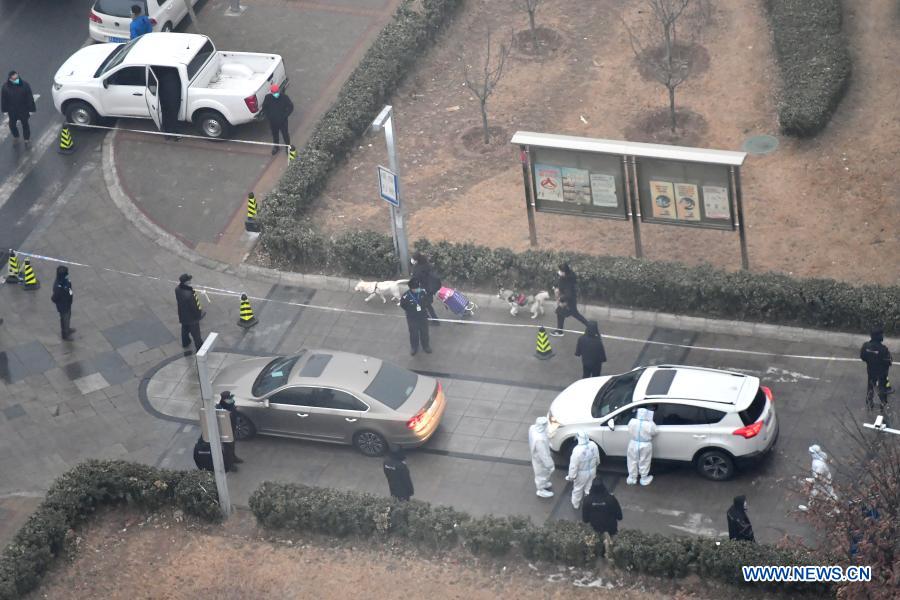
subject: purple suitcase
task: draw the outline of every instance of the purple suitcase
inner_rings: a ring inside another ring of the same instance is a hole
[[[438,296],[447,308],[456,315],[461,316],[469,315],[473,314],[476,307],[463,294],[456,290],[451,290],[450,288],[442,287],[438,294]]]

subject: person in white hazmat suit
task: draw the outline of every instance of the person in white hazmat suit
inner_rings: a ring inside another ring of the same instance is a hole
[[[810,506],[817,498],[822,498],[827,501],[832,501],[837,500],[837,495],[834,490],[832,483],[832,474],[827,461],[829,456],[823,451],[819,445],[815,444],[808,448],[811,458],[811,462],[812,478],[805,478],[810,488],[809,502]],[[804,505],[799,505],[799,509],[805,511],[809,508]]]
[[[550,448],[550,444],[547,430],[548,424],[548,419],[542,416],[537,418],[534,424],[530,427],[528,432],[529,448],[531,453],[536,489],[536,495],[542,498],[549,498],[553,496],[551,477],[555,467]]]
[[[645,486],[650,484],[654,478],[649,473],[652,457],[652,438],[657,432],[657,426],[653,420],[653,411],[645,408],[639,408],[636,417],[631,419],[628,424],[628,430],[631,437],[627,449],[627,461],[628,477],[626,481],[628,485],[637,484],[639,475],[641,485]]]
[[[568,474],[565,480],[574,482],[571,501],[575,510],[580,509],[582,498],[589,492],[600,462],[599,449],[595,443],[591,441],[587,433],[579,431],[576,435],[577,443],[571,455]]]

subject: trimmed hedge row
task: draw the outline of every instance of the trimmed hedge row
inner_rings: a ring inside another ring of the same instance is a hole
[[[562,520],[538,528],[528,518],[487,516],[479,518],[449,508],[418,501],[402,502],[386,497],[285,483],[264,482],[250,497],[250,508],[260,524],[268,529],[333,536],[407,540],[434,550],[448,550],[461,546],[475,555],[493,557],[507,556],[516,548],[525,558],[590,568],[604,552],[602,539],[584,523]],[[772,546],[698,538],[669,537],[625,529],[613,539],[609,559],[617,568],[662,577],[683,577],[692,572],[728,583],[743,583],[741,565],[795,565],[818,564],[813,556],[803,551],[780,549]],[[826,591],[828,586],[820,585],[781,583],[778,588],[799,591]]]
[[[783,133],[799,137],[813,137],[826,126],[848,87],[851,70],[851,61],[846,38],[842,31],[842,0],[767,0],[768,13],[773,31],[775,50],[782,76],[783,88],[778,104],[779,120]]]
[[[217,521],[220,517],[217,493],[212,474],[200,471],[173,471],[122,461],[100,461],[93,460],[81,464],[59,477],[53,484],[42,502],[3,552],[0,564],[0,600],[10,600],[20,597],[37,587],[50,564],[61,551],[68,531],[84,521],[101,506],[126,503],[148,510],[156,510],[166,506],[176,507],[191,515],[210,521]]]

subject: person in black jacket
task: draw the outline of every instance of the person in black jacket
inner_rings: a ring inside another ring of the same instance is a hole
[[[383,463],[383,470],[389,485],[389,490],[392,497],[402,501],[407,501],[415,494],[408,467],[405,461],[405,456],[401,450],[397,449],[389,452]]]
[[[868,410],[872,410],[874,406],[874,396],[876,391],[883,409],[887,407],[888,379],[889,369],[892,363],[891,353],[883,343],[883,330],[880,326],[873,328],[870,334],[870,340],[862,345],[860,352],[860,359],[866,363],[867,369],[867,381],[866,404]]]
[[[430,347],[427,313],[424,307],[426,302],[425,298],[427,295],[420,283],[415,277],[411,277],[408,283],[409,289],[401,298],[400,307],[405,311],[409,334],[410,344],[410,354],[414,356],[418,351],[420,343],[424,351],[430,354],[432,351]]]
[[[575,356],[581,357],[583,368],[583,378],[596,377],[600,376],[603,363],[607,360],[604,346],[597,321],[592,320],[587,323],[585,332],[577,341],[575,352]]]
[[[237,417],[238,413],[235,402],[233,393],[229,391],[225,391],[220,394],[220,401],[215,408],[223,409],[228,411],[232,431],[233,441],[224,445],[229,447],[224,451],[230,453],[232,462],[235,464],[245,462],[236,455],[237,425]],[[238,470],[234,466],[232,470]]]
[[[183,348],[187,348],[190,344],[190,340],[192,337],[198,352],[203,344],[199,323],[204,315],[200,307],[198,297],[189,283],[193,277],[188,274],[182,274],[179,278],[179,284],[175,290],[178,314],[181,325],[181,339]]]
[[[733,498],[733,504],[728,510],[726,515],[730,540],[755,542],[755,538],[752,526],[746,511],[748,510],[748,504],[745,496],[741,495]]]
[[[556,309],[557,321],[557,326],[556,330],[550,332],[550,335],[557,336],[564,336],[563,329],[565,318],[569,316],[573,316],[587,327],[588,321],[578,310],[577,305],[577,278],[575,274],[567,263],[561,263],[558,268],[558,273],[559,279],[556,288],[558,305]]]
[[[291,143],[288,122],[289,115],[293,112],[294,106],[289,97],[281,90],[279,84],[272,84],[270,88],[271,93],[265,97],[262,107],[262,111],[269,123],[273,141],[272,155],[278,154],[279,131],[284,142],[289,147],[285,150],[288,151]]]
[[[178,116],[180,111],[182,99],[182,82],[178,71],[172,67],[153,67],[153,71],[158,79],[159,87],[158,93],[161,111],[161,128],[163,132],[170,134],[177,133]],[[167,135],[165,139],[179,142],[180,137],[175,135]]]
[[[593,483],[589,493],[582,505],[582,521],[590,524],[597,533],[607,533],[614,536],[618,530],[618,523],[623,517],[621,507],[618,501],[606,488],[602,481],[598,477]]]
[[[71,341],[71,334],[76,330],[70,327],[71,313],[71,309],[74,295],[71,283],[68,277],[68,268],[63,265],[58,265],[56,272],[56,278],[53,285],[53,289],[51,299],[56,306],[60,318],[61,336],[63,340]]]
[[[22,123],[22,131],[25,142],[30,143],[30,130],[29,121],[30,113],[37,112],[32,91],[29,84],[21,79],[17,71],[13,70],[9,72],[7,80],[0,90],[0,112],[7,113],[9,120],[9,128],[14,140],[18,140],[19,136],[17,121]]]
[[[435,294],[439,291],[441,284],[440,278],[436,274],[433,269],[426,256],[419,252],[415,252],[411,258],[412,271],[411,275],[419,281],[426,293],[423,299],[423,307],[427,314],[429,319],[435,319],[429,322],[435,326],[439,326],[440,322],[436,320],[438,318],[433,306]]]

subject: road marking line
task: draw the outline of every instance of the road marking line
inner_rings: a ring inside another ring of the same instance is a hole
[[[29,175],[36,165],[42,158],[47,149],[51,146],[57,134],[52,130],[47,130],[39,139],[30,152],[28,157],[17,167],[13,174],[6,179],[0,187],[0,208],[2,208],[21,184],[24,179]]]
[[[603,337],[607,339],[644,345],[656,345],[682,348],[692,350],[740,354],[778,358],[792,358],[806,360],[817,360],[847,362],[857,362],[859,357],[844,357],[813,355],[800,355],[727,348],[719,348],[657,341],[604,334]],[[248,299],[258,302],[267,302],[302,308],[307,308],[329,312],[361,315],[365,316],[405,318],[402,314],[391,314],[351,309],[272,299],[248,295]],[[30,258],[63,264],[101,270],[127,276],[158,281],[169,284],[178,284],[178,281],[139,273],[133,273],[105,267],[94,267],[90,265],[15,249],[17,253]],[[545,326],[536,324],[503,323],[468,319],[443,319],[433,319],[443,323],[512,328],[524,328],[534,330]],[[238,298],[245,292],[207,286],[197,286],[193,288],[207,297],[212,295]],[[581,335],[581,331],[564,329],[565,332]]]

